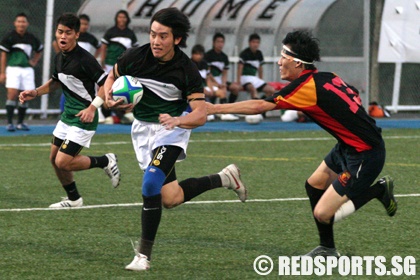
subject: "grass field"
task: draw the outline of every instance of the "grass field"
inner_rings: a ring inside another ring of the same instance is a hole
[[[242,169],[242,177],[249,189],[249,202],[238,204],[233,192],[222,189],[207,192],[188,204],[164,211],[154,250],[151,270],[142,274],[123,270],[133,257],[130,239],[137,240],[140,234],[141,190],[142,173],[137,166],[129,135],[96,135],[90,149],[85,149],[82,154],[97,155],[112,151],[118,154],[122,180],[119,189],[113,189],[106,175],[99,168],[76,173],[75,178],[86,205],[91,208],[54,211],[47,211],[48,205],[58,201],[64,194],[48,161],[50,136],[2,137],[0,144],[0,168],[1,172],[0,195],[0,279],[241,279],[270,279],[279,278],[276,266],[269,276],[260,276],[253,270],[253,262],[260,254],[272,257],[300,255],[318,245],[318,238],[303,184],[336,141],[322,131],[306,132],[215,133],[193,133],[187,160],[177,165],[177,175],[180,180],[217,172],[230,163],[235,163]],[[413,256],[420,261],[419,235],[420,231],[420,197],[406,194],[419,194],[420,130],[384,130],[387,149],[387,162],[381,175],[389,174],[394,177],[399,204],[399,210],[394,218],[388,217],[378,201],[372,201],[354,215],[335,226],[336,245],[343,256],[385,256],[388,260],[393,256]],[[351,276],[346,279],[376,279],[381,277]],[[337,278],[339,274],[334,274],[331,279]],[[306,279],[319,278],[315,276]]]

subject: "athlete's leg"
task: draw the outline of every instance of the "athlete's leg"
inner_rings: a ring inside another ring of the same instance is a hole
[[[14,110],[16,108],[17,102],[16,100],[19,93],[18,89],[12,88],[7,88],[7,99],[5,104],[6,109],[7,117],[8,124],[13,124]]]
[[[258,99],[258,94],[257,89],[251,84],[253,83],[248,83],[244,85],[243,84],[243,88],[249,93],[250,93],[251,100],[252,99]]]
[[[335,248],[334,238],[333,233],[333,227],[332,223],[324,223],[325,220],[319,221],[317,216],[315,216],[315,210],[319,202],[334,179],[335,180],[337,178],[337,174],[326,165],[324,160],[306,182],[305,185],[306,191],[309,198],[315,221],[318,231],[321,245],[330,248]],[[317,213],[321,218],[321,214],[325,216],[325,213]]]
[[[265,97],[269,97],[273,95],[275,93],[275,89],[270,85],[269,84],[265,84],[263,88],[262,87],[262,91],[265,93]]]

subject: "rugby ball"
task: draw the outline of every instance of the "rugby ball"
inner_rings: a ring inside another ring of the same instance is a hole
[[[114,82],[112,86],[113,98],[116,101],[122,99],[124,104],[131,104],[135,105],[140,102],[143,95],[143,89],[142,85],[138,79],[128,75],[124,75],[126,76],[121,76],[117,78]]]
[[[262,122],[263,118],[264,117],[260,114],[255,114],[257,115],[249,115],[245,116],[245,121],[249,124],[258,124]]]

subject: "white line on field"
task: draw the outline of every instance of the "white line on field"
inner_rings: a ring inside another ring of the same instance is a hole
[[[248,142],[278,142],[301,141],[323,141],[336,140],[332,137],[317,137],[313,138],[265,138],[257,139],[259,138],[247,139],[216,139],[194,140],[190,140],[189,143],[225,143]],[[51,143],[21,143],[15,144],[11,143],[9,144],[0,144],[0,147],[39,147],[46,146],[50,147]],[[96,142],[90,144],[92,145],[114,145],[133,144],[129,141],[114,141],[112,142]],[[414,135],[412,136],[389,136],[383,138],[385,139],[415,139],[420,138],[420,136]]]
[[[122,203],[120,204],[110,204],[94,205],[78,207],[70,208],[26,208],[4,209],[0,209],[0,212],[19,212],[40,211],[47,211],[64,210],[89,209],[102,208],[121,207],[125,207],[142,206],[144,203]],[[247,203],[256,202],[273,202],[296,201],[304,201],[309,199],[307,198],[277,198],[273,199],[253,199],[247,200]],[[240,203],[240,200],[218,200],[214,201],[190,201],[184,204],[210,204],[233,203]],[[416,194],[405,194],[395,195],[395,197],[420,197],[420,193]]]

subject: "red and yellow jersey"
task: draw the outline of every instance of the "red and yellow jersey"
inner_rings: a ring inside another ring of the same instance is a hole
[[[356,89],[348,85],[338,76],[333,73],[327,72],[319,72],[316,70],[305,70],[298,79],[295,80],[266,100],[276,104],[278,109],[289,109],[301,111],[307,115],[315,122],[341,142],[358,152],[369,150],[381,144],[382,142],[381,129],[377,126],[375,120],[370,117],[363,107],[358,93]]]

